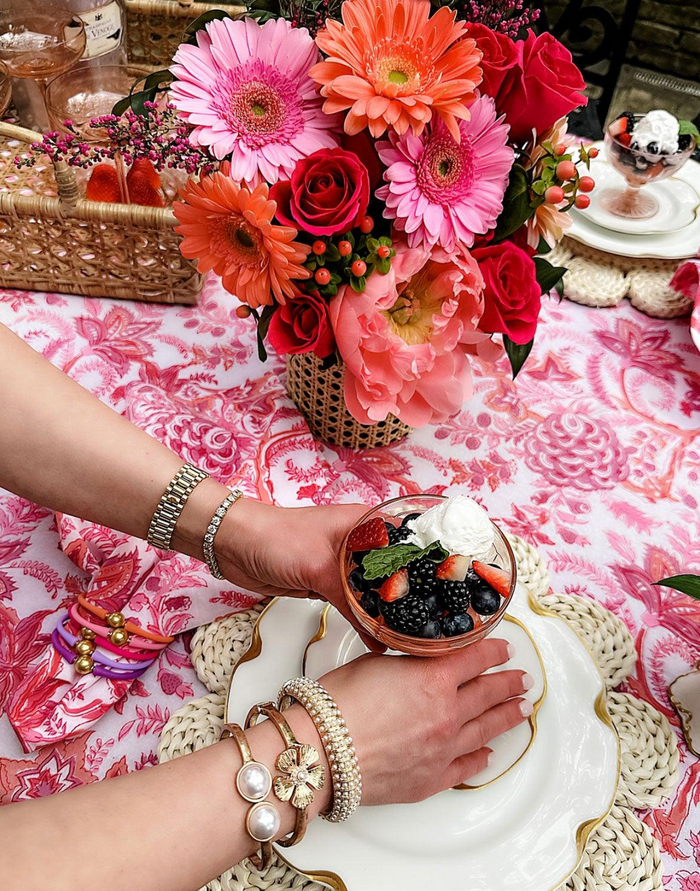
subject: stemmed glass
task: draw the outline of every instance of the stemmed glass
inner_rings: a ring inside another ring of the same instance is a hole
[[[637,148],[625,144],[620,135],[613,135],[608,127],[604,138],[607,156],[614,169],[626,179],[626,187],[605,189],[598,197],[598,204],[610,213],[626,219],[643,220],[653,217],[659,210],[659,200],[647,191],[640,191],[645,184],[662,180],[678,172],[697,148],[694,138],[690,138],[690,145],[673,153],[656,151],[650,151],[651,146],[645,149]],[[635,123],[644,115],[633,115]]]
[[[26,1],[5,3],[0,13],[0,59],[7,67],[11,76],[16,79],[13,85],[13,95],[21,124],[35,129],[46,130],[49,124],[45,101],[46,84],[49,79],[69,69],[83,54],[86,42],[85,27],[81,19],[64,7],[48,4],[39,11]]]

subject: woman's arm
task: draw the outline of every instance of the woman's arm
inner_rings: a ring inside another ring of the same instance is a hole
[[[182,458],[105,405],[56,368],[6,328],[0,324],[0,486],[41,505],[145,539],[153,512],[166,486],[183,462]],[[227,514],[215,541],[221,569],[230,581],[265,595],[320,593],[339,606],[344,606],[336,561],[342,538],[364,509],[356,506],[285,509],[242,498]],[[187,502],[177,524],[172,547],[201,560],[204,530],[228,491],[223,484],[209,478],[198,485]]]

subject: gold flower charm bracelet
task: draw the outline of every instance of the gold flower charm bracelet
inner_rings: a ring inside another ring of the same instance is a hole
[[[286,719],[272,703],[254,705],[246,719],[246,729],[255,725],[262,714],[273,723],[283,739],[287,748],[277,757],[276,766],[282,775],[275,778],[273,786],[275,796],[282,802],[290,801],[296,812],[295,827],[293,833],[277,842],[281,847],[290,847],[300,842],[305,835],[308,819],[308,808],[314,797],[314,790],[321,790],[325,782],[325,769],[319,762],[319,752],[312,746],[298,742]]]

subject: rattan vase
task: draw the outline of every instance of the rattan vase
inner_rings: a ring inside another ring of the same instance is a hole
[[[287,356],[287,392],[305,417],[312,433],[316,438],[332,445],[355,449],[377,448],[400,441],[410,433],[411,428],[392,415],[385,420],[372,425],[362,425],[348,412],[343,395],[345,365],[336,365],[324,370],[320,361],[313,353]]]

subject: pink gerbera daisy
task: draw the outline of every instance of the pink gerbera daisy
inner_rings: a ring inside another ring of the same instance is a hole
[[[388,169],[383,173],[387,184],[377,190],[377,196],[387,204],[383,216],[395,220],[395,228],[406,233],[409,247],[437,244],[451,252],[460,244],[471,247],[476,236],[494,227],[503,207],[503,199],[515,153],[507,144],[508,126],[496,117],[495,105],[491,97],[481,96],[470,106],[471,120],[458,122],[462,141],[458,144],[441,121],[429,125],[420,137],[409,132],[399,136],[389,132],[389,140],[377,144],[379,156]]]
[[[182,116],[194,127],[189,139],[196,145],[207,147],[218,160],[230,157],[232,178],[254,185],[262,178],[270,184],[289,178],[298,160],[324,148],[331,148],[338,144],[339,118],[323,113],[315,82],[308,76],[308,71],[319,59],[318,49],[306,28],[295,29],[285,19],[270,20],[261,27],[252,18],[215,20],[197,33],[197,46],[181,45],[174,57],[171,97]]]

